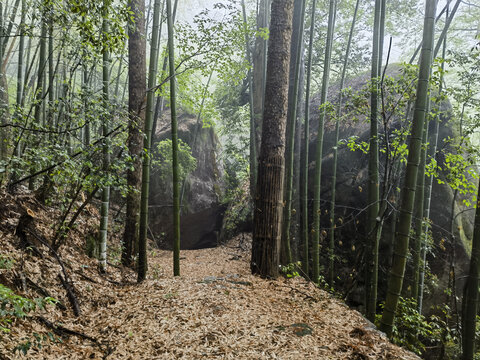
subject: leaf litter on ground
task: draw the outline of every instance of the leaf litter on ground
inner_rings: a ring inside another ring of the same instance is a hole
[[[39,246],[44,254],[43,259],[18,248],[18,239],[13,232],[23,206],[36,211],[35,229],[46,238],[52,235],[51,222],[60,215],[51,209],[42,209],[31,196],[13,200],[5,194],[0,194],[0,217],[1,254],[10,256],[14,261],[13,268],[0,270],[0,282],[29,298],[38,297],[38,293],[28,285],[26,290],[17,284],[19,275],[25,276],[67,306],[66,312],[53,305],[21,319],[15,319],[10,326],[10,333],[0,335],[0,359],[245,359],[420,359],[411,353],[392,344],[356,311],[350,309],[338,299],[300,278],[268,280],[251,275],[249,268],[250,234],[241,234],[223,245],[208,249],[181,251],[181,277],[173,277],[172,264],[172,252],[151,247],[149,251],[149,271],[147,280],[137,285],[134,270],[120,266],[110,266],[103,277],[98,274],[96,260],[85,256],[85,235],[94,232],[97,225],[98,213],[92,205],[58,252],[72,280],[81,308],[81,316],[74,316],[65,291],[57,278],[59,266],[45,247]],[[77,336],[52,330],[35,317],[40,317],[51,323],[84,335]],[[119,247],[121,234],[115,232],[110,240],[111,250]],[[17,347],[30,344],[25,353]]]

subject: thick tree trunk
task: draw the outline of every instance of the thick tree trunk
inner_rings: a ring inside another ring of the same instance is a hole
[[[277,277],[279,272],[279,256],[281,233],[283,196],[285,136],[287,112],[288,88],[288,73],[290,57],[290,46],[292,29],[293,7],[293,0],[275,0],[272,4],[271,12],[272,16],[270,31],[265,98],[265,107],[262,131],[261,151],[260,151],[254,211],[254,226],[251,265],[252,273],[267,277]]]
[[[127,170],[127,184],[133,191],[129,191],[127,196],[126,209],[125,230],[123,240],[122,263],[125,265],[132,265],[134,254],[134,250],[138,241],[138,228],[140,205],[140,198],[139,193],[141,189],[141,165],[143,145],[143,137],[141,131],[144,125],[146,100],[146,55],[145,22],[144,16],[145,8],[145,4],[143,0],[131,0],[129,5],[133,14],[133,19],[129,26],[128,54],[129,58],[128,80],[129,96],[128,106],[129,112],[129,125],[128,130],[129,134],[127,142],[129,153],[133,161],[132,168]]]

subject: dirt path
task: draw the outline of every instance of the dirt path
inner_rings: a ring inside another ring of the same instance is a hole
[[[169,251],[149,250],[149,278],[140,285],[119,285],[111,282],[135,281],[134,272],[111,267],[108,276],[110,281],[101,278],[96,271],[95,261],[80,254],[74,249],[61,253],[69,267],[81,301],[82,315],[75,319],[70,310],[65,314],[51,308],[42,315],[50,320],[97,339],[98,344],[76,336],[64,337],[63,342],[45,340],[41,347],[32,346],[24,357],[18,351],[12,356],[12,349],[18,343],[32,338],[33,331],[42,334],[48,332],[42,324],[30,321],[17,321],[10,334],[0,342],[0,351],[5,359],[21,358],[38,359],[296,359],[419,359],[391,344],[369,326],[359,313],[351,310],[328,294],[299,279],[271,281],[253,277],[249,272],[249,239],[242,235],[224,246],[213,249],[182,251],[181,270],[183,275],[177,279],[172,276],[172,255]],[[26,270],[32,278],[38,278],[47,272],[38,263],[27,264]],[[57,296],[69,304],[60,291]]]

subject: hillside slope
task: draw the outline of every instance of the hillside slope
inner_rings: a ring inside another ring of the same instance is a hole
[[[149,251],[149,278],[140,285],[134,284],[135,272],[114,264],[115,256],[111,256],[107,274],[100,276],[96,269],[96,261],[84,255],[84,238],[96,228],[96,211],[92,206],[79,221],[79,227],[70,234],[65,245],[58,252],[59,261],[45,245],[37,243],[35,252],[19,248],[18,220],[29,209],[35,213],[26,237],[48,240],[52,233],[51,225],[59,214],[39,204],[29,195],[14,197],[2,193],[0,200],[0,259],[8,259],[9,266],[0,266],[0,283],[12,288],[18,294],[32,298],[44,292],[61,301],[64,307],[51,305],[9,325],[11,332],[0,336],[0,359],[217,359],[419,359],[414,355],[393,345],[370,326],[358,312],[353,311],[327,293],[300,279],[265,280],[250,275],[248,262],[250,241],[248,234],[240,235],[224,246],[212,249],[182,251],[181,265],[182,277],[172,277],[172,252],[153,249]],[[58,275],[63,273],[60,262],[71,280],[80,309],[80,315],[76,317]],[[109,250],[118,256],[119,229]],[[25,354],[17,347],[24,344]],[[60,325],[55,331],[50,324]]]

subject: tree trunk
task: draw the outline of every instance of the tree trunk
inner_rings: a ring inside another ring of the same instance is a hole
[[[382,315],[380,329],[390,337],[393,329],[396,309],[402,287],[404,274],[406,263],[414,200],[418,169],[420,158],[422,135],[425,119],[428,101],[428,93],[430,74],[430,70],[432,62],[434,34],[434,28],[436,8],[436,0],[428,0],[426,3],[423,37],[423,43],[421,55],[420,68],[412,127],[404,184],[401,193],[401,203],[400,212],[395,243],[394,257],[389,277],[387,294],[384,311]]]
[[[127,184],[132,191],[128,191],[126,202],[126,210],[125,229],[123,240],[122,263],[125,265],[132,265],[134,256],[134,251],[138,242],[138,226],[140,206],[140,200],[139,193],[141,189],[141,163],[143,146],[142,142],[143,138],[141,131],[144,125],[145,116],[146,80],[146,55],[145,22],[144,14],[145,10],[145,4],[143,0],[130,0],[130,8],[133,13],[133,18],[129,26],[128,55],[129,59],[128,78],[129,97],[128,104],[129,120],[127,145],[133,162],[132,168],[127,170]]]
[[[259,159],[258,176],[255,199],[254,214],[254,222],[251,267],[252,273],[267,277],[277,277],[279,272],[279,251],[281,235],[283,196],[285,136],[287,113],[288,87],[288,73],[290,57],[290,46],[292,29],[293,7],[293,0],[274,0],[271,7],[272,18],[270,30],[265,98],[265,109],[262,130],[261,149]]]

